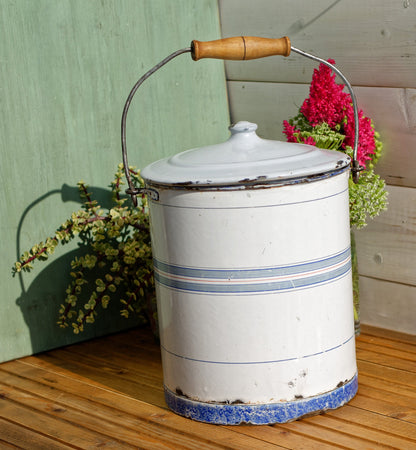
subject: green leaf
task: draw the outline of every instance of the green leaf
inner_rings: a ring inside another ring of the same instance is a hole
[[[122,305],[121,312],[127,318],[132,310],[139,315],[146,307],[143,288],[136,293],[135,280],[139,279],[139,284],[154,290],[147,198],[143,198],[136,209],[122,194],[122,186],[125,185],[123,165],[119,163],[114,179],[110,184],[113,194],[113,205],[105,210],[97,203],[84,180],[78,183],[79,192],[83,202],[83,208],[73,212],[67,220],[56,228],[55,233],[44,241],[31,246],[30,250],[24,252],[19,260],[13,264],[12,274],[31,271],[33,262],[48,260],[59,244],[63,245],[74,239],[87,251],[84,256],[73,258],[68,269],[71,281],[66,290],[65,304],[60,304],[58,325],[63,328],[71,326],[75,334],[83,331],[85,323],[91,323],[95,320],[98,302],[105,310],[110,300],[110,295],[104,295],[105,291],[115,292],[120,285],[128,293],[128,301],[121,300]],[[144,183],[140,176],[140,172],[131,166],[129,170],[136,187],[143,187]],[[86,269],[95,279],[95,285],[89,290],[90,286],[82,287],[87,284]],[[79,301],[82,305],[81,309],[77,312],[73,309]],[[91,293],[87,302],[83,297]],[[139,223],[141,228],[136,228]]]

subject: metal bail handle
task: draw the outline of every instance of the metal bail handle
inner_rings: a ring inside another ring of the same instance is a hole
[[[133,204],[137,207],[137,195],[148,193],[147,188],[139,189],[134,186],[128,168],[128,164],[126,140],[126,121],[129,108],[134,95],[143,82],[159,69],[176,57],[184,53],[190,53],[194,61],[206,58],[210,58],[226,60],[248,60],[277,55],[288,57],[291,51],[321,63],[331,68],[344,82],[351,96],[353,107],[355,128],[352,167],[353,181],[357,184],[359,177],[359,172],[364,169],[357,160],[359,136],[359,120],[357,102],[351,85],[339,69],[326,61],[292,46],[289,37],[276,38],[278,39],[244,36],[240,36],[204,42],[193,40],[190,47],[176,51],[164,59],[143,75],[134,85],[127,98],[123,111],[121,123],[121,138],[124,169],[129,187],[126,191],[132,198]]]

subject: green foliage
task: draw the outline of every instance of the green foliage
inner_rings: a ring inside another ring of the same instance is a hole
[[[375,174],[373,170],[370,169],[365,171],[361,172],[358,183],[354,183],[350,178],[349,183],[350,221],[350,223],[358,229],[366,226],[367,217],[373,218],[379,214],[382,211],[387,209],[387,193],[385,189],[385,181]]]
[[[327,123],[323,122],[322,124],[317,125],[309,131],[304,131],[300,132],[301,137],[305,138],[312,137],[315,142],[317,147],[324,149],[336,150],[340,150],[343,142],[346,136],[340,132],[341,126],[336,124],[335,129],[331,129]]]
[[[85,323],[94,323],[99,307],[106,308],[112,298],[119,297],[121,304],[121,315],[126,317],[135,312],[139,317],[149,320],[155,330],[155,297],[147,199],[144,194],[137,208],[125,206],[126,198],[121,197],[121,188],[124,184],[124,165],[120,164],[111,185],[113,196],[113,206],[106,213],[88,191],[88,186],[81,180],[78,185],[83,205],[82,209],[73,213],[70,218],[57,229],[54,236],[34,246],[23,254],[13,268],[13,274],[32,270],[34,260],[45,261],[52,255],[59,244],[64,244],[77,237],[89,252],[83,256],[77,257],[71,262],[71,281],[66,290],[66,297],[59,310],[58,324],[62,327],[72,326],[74,333],[83,331]],[[143,187],[143,181],[134,168],[129,168],[131,176],[137,187]],[[92,274],[96,278],[92,289],[88,280]],[[80,304],[83,298],[85,303]]]
[[[374,166],[382,155],[383,145],[380,139],[380,134],[374,130],[375,152],[367,163],[366,169],[360,173],[359,181],[356,185],[350,176],[349,185],[350,213],[350,226],[359,229],[366,226],[368,217],[373,218],[387,208],[388,203],[387,199],[388,195],[384,180],[374,173]],[[341,124],[336,124],[335,129],[331,129],[328,124],[324,122],[313,127],[309,123],[303,114],[300,113],[288,121],[290,125],[295,126],[296,130],[293,135],[300,143],[304,142],[307,138],[312,137],[317,147],[324,149],[342,151],[352,158],[353,156],[353,149],[348,145],[344,150],[342,146],[345,136],[342,131]]]

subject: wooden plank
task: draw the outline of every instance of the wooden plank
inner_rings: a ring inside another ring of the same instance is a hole
[[[85,448],[103,445],[103,444],[117,446],[120,442],[110,439],[106,436],[86,429],[58,419],[54,417],[50,414],[36,413],[31,409],[7,400],[3,397],[0,412],[0,417],[23,427],[28,427],[40,434],[53,439],[58,442],[62,442],[77,447]],[[126,448],[134,448],[134,447],[126,444]]]
[[[308,436],[332,445],[350,449],[366,448],[385,449],[392,447],[380,443],[383,441],[374,440],[371,435],[369,439],[353,434],[359,430],[349,428],[349,430],[345,432],[337,429],[333,422],[324,420],[328,426],[319,426],[309,419],[304,419],[301,421],[297,421],[282,425],[281,427],[302,436]],[[382,436],[378,435],[378,439]]]
[[[140,372],[137,377],[131,374],[123,373],[123,369],[116,368],[110,364],[109,370],[101,370],[96,368],[94,364],[89,365],[84,363],[80,363],[74,358],[70,359],[69,356],[67,361],[63,358],[66,354],[60,354],[59,357],[54,354],[44,354],[38,357],[28,357],[23,360],[19,360],[19,363],[28,365],[30,367],[42,368],[49,375],[59,374],[73,378],[74,377],[86,383],[119,391],[124,382],[126,390],[137,390],[138,393],[144,390],[161,391],[162,381],[162,372],[157,373],[157,378],[159,382],[150,376],[146,375],[145,367],[142,368],[142,375]],[[10,364],[15,362],[13,361],[6,363]],[[120,382],[115,379],[121,378]]]
[[[357,347],[356,351],[358,359],[376,364],[381,367],[386,367],[390,369],[396,369],[401,371],[403,376],[410,380],[412,378],[411,374],[416,372],[416,366],[415,362],[408,361],[390,356],[382,354],[374,353],[368,350],[365,350],[359,347]]]
[[[360,352],[357,352],[357,364],[360,376],[369,376],[368,380],[372,380],[373,384],[377,379],[377,383],[382,387],[393,392],[403,393],[403,395],[407,395],[416,398],[416,393],[414,389],[416,386],[416,381],[413,373],[385,366],[381,366],[376,363],[370,362],[360,358]],[[397,386],[397,390],[395,391],[396,386]]]
[[[1,439],[0,440],[0,444],[2,447],[0,448],[9,449],[17,449],[22,447],[18,447],[12,444],[8,443]]]
[[[103,374],[112,376],[117,375],[126,380],[134,382],[138,380],[143,384],[152,388],[158,388],[162,385],[160,352],[156,361],[149,360],[143,353],[136,355],[130,355],[125,352],[123,356],[116,353],[111,357],[111,353],[104,350],[102,352],[97,349],[97,353],[86,354],[80,349],[59,349],[53,353],[53,358],[58,358],[67,363],[71,362],[77,366],[81,366],[87,368],[94,367],[94,373],[100,370]],[[47,354],[48,358],[52,355]]]
[[[257,439],[276,445],[278,443],[288,449],[309,450],[328,450],[336,448],[346,448],[337,445],[333,442],[329,442],[327,438],[323,437],[311,436],[288,429],[285,424],[277,424],[270,426],[248,426],[228,427],[228,429],[233,430],[240,434],[249,438],[251,437]]]
[[[0,383],[0,392],[3,397],[13,402],[8,411],[12,410],[14,405],[19,405],[18,409],[19,411],[21,406],[31,411],[32,416],[39,416],[43,413],[62,422],[62,429],[68,423],[74,425],[78,431],[77,432],[82,435],[84,430],[95,432],[99,436],[109,440],[113,439],[120,444],[134,448],[141,445],[151,448],[151,445],[156,446],[158,441],[154,438],[148,438],[141,428],[140,433],[115,424],[110,420],[105,420],[98,418],[94,415],[92,405],[90,405],[90,411],[80,411],[76,409],[69,408],[61,402],[57,401],[53,401],[49,398],[36,395],[22,390],[19,383],[12,387]],[[146,440],[148,441],[146,446]]]
[[[121,392],[115,390],[109,385],[105,385],[81,376],[74,372],[63,371],[59,368],[55,371],[49,370],[42,365],[38,366],[27,364],[19,360],[5,363],[1,366],[1,379],[6,382],[14,377],[18,377],[27,380],[28,385],[33,382],[41,385],[40,390],[44,385],[50,389],[56,389],[62,392],[70,394],[75,392],[77,397],[81,397],[88,400],[92,398],[96,402],[109,407],[114,407],[114,397],[122,397],[121,404],[127,403],[129,407],[126,411],[131,412],[138,408],[137,401],[139,401],[139,406],[142,407],[143,399],[139,400],[140,397],[127,397]],[[51,391],[51,395],[55,392],[56,391]]]
[[[413,386],[409,386],[400,382],[392,381],[387,379],[383,379],[380,374],[376,375],[370,375],[364,371],[367,369],[364,365],[363,370],[359,370],[359,386],[365,386],[366,389],[372,386],[376,386],[382,392],[386,392],[387,396],[391,394],[394,395],[398,395],[409,400],[412,405],[416,400],[416,395],[415,390]],[[363,367],[363,364],[359,362],[357,365]]]
[[[285,137],[282,133],[283,127],[283,121],[288,119],[296,115],[305,98],[308,96],[309,88],[309,84],[277,83],[272,83],[241,81],[230,81],[227,83],[231,117],[231,121],[234,123],[241,120],[245,120],[259,124],[257,132],[263,138],[285,141]]]
[[[142,380],[140,376],[134,379],[110,368],[110,370],[104,371],[99,368],[83,364],[73,359],[66,360],[62,358],[58,358],[54,355],[50,356],[43,355],[42,360],[50,365],[59,367],[57,369],[58,372],[62,368],[66,371],[74,373],[83,378],[91,380],[100,384],[105,385],[112,389],[137,398],[140,398],[147,402],[160,406],[164,405],[164,400],[163,387],[162,383],[156,385],[148,382],[148,380]]]
[[[360,395],[361,395],[385,402],[388,402],[414,410],[416,407],[416,397],[414,389],[395,382],[394,380],[390,381],[382,380],[367,374],[360,372],[359,377],[359,383]]]
[[[94,413],[94,408],[90,406],[86,411],[79,411],[79,403],[76,409],[72,408],[58,400],[53,402],[48,398],[21,391],[19,386],[12,388],[0,383],[0,391],[7,399],[32,410],[32,414],[36,415],[40,412],[47,413],[49,417],[55,417],[64,423],[71,423],[79,429],[78,433],[82,434],[84,430],[93,431],[110,443],[114,441],[127,448],[144,448],[153,449],[172,448],[172,443],[183,448],[196,449],[207,449],[212,448],[210,441],[201,436],[197,444],[190,435],[185,435],[167,427],[159,427],[142,420],[137,420],[133,427],[121,422],[115,424],[110,415],[106,417],[97,417]]]
[[[49,449],[47,450],[72,449],[75,447],[67,445],[63,442],[57,443],[55,439],[47,437],[26,427],[19,426],[19,425],[0,417],[0,428],[1,432],[0,437],[0,448],[24,448],[34,450],[42,450]]]
[[[394,434],[379,428],[377,418],[379,414],[370,413],[352,408],[347,405],[343,407],[342,412],[344,415],[338,420],[337,412],[340,410],[329,411],[323,416],[316,416],[306,420],[321,430],[322,433],[329,431],[336,433],[342,433],[356,438],[362,441],[356,448],[360,448],[364,447],[370,443],[370,449],[373,445],[382,444],[386,447],[391,448],[410,448],[416,442],[408,437],[400,437],[394,431]],[[355,418],[361,416],[355,412],[365,412],[366,421],[364,425],[356,421],[349,421],[351,417]],[[382,417],[387,420],[388,423],[393,426],[395,422],[400,422],[395,419]],[[416,425],[408,423],[409,428],[413,429]],[[352,409],[352,413],[347,415],[348,408]]]
[[[191,436],[196,442],[205,441],[209,435],[209,441],[217,448],[221,446],[228,448],[255,449],[268,448],[267,443],[235,434],[224,428],[217,426],[214,434],[209,432],[213,430],[210,425],[194,422],[190,425],[190,421],[168,411],[164,403],[163,408],[144,402],[143,397],[127,396],[120,392],[115,392],[106,385],[102,385],[73,373],[54,373],[52,366],[48,372],[43,368],[38,368],[32,365],[22,363],[22,361],[11,361],[0,366],[0,378],[4,383],[13,384],[13,380],[19,377],[21,388],[37,395],[41,395],[70,408],[87,411],[99,418],[101,422],[111,421],[121,427],[124,426],[130,429],[146,429],[151,437],[162,433],[162,437],[166,435],[175,442],[179,444],[180,440],[172,437],[173,430],[187,436]]]
[[[154,337],[153,333],[150,326],[143,328],[143,333],[137,333],[137,328],[131,330],[127,332],[127,338],[126,340],[125,332],[112,334],[107,337],[112,346],[116,346],[121,349],[123,348],[127,348],[129,353],[134,353],[134,349],[139,349],[140,352],[145,352],[151,354],[159,353],[158,359],[160,360],[160,341]]]
[[[382,343],[386,346],[395,346],[398,348],[403,349],[407,351],[416,351],[415,345],[416,343],[416,335],[414,335],[387,329],[364,324],[361,326],[362,331],[362,335],[357,338],[366,341],[370,340],[378,343]]]
[[[408,89],[365,87],[354,87],[355,92],[359,106],[374,122],[376,130],[380,132],[384,148],[383,156],[377,166],[377,173],[389,184],[399,186],[416,187],[415,162],[412,150],[416,144],[416,89]]]
[[[360,313],[363,331],[366,324],[370,325],[403,332],[416,338],[416,287],[367,277],[360,274]]]
[[[324,415],[327,417],[336,418],[338,422],[351,424],[355,424],[358,428],[363,429],[363,433],[362,437],[370,439],[372,435],[376,440],[378,432],[386,435],[380,440],[384,443],[401,448],[406,447],[406,441],[408,446],[412,444],[416,446],[416,424],[410,423],[385,416],[351,406],[347,403],[343,408],[329,411]],[[325,426],[327,426],[322,417],[317,416],[313,421],[321,423]],[[360,435],[354,433],[354,435]]]
[[[389,204],[388,210],[384,212],[363,229],[356,232],[357,253],[359,270],[360,274],[370,277],[416,286],[416,189],[392,186],[388,186]]]
[[[370,351],[361,349],[362,348],[357,347],[357,358],[366,362],[376,364],[380,367],[385,367],[389,369],[397,369],[402,371],[404,377],[406,374],[410,379],[412,373],[416,373],[416,367],[415,362],[412,363],[408,361],[381,354],[375,354]]]
[[[411,150],[416,146],[416,116],[413,112],[416,108],[416,89],[357,87],[353,86],[359,107],[374,121],[376,129],[381,133],[381,137],[384,144],[384,154],[377,166],[377,172],[390,184],[399,186],[416,187],[416,161]],[[258,135],[268,139],[287,140],[282,133],[283,127],[283,121],[295,116],[304,100],[308,95],[312,74],[305,84],[252,82],[246,81],[228,81],[228,89],[232,122],[247,120],[259,124]]]
[[[289,36],[294,46],[326,59],[331,58],[335,59],[353,84],[358,85],[416,87],[416,49],[414,45],[414,24],[416,20],[416,6],[411,2],[392,2],[388,0],[372,0],[364,2],[357,0],[342,2],[338,0],[318,0],[310,3],[299,0],[289,1],[257,0],[255,9],[251,0],[219,0],[223,37],[246,35],[269,37]],[[314,64],[305,58],[292,53],[288,58],[276,57],[253,61],[237,62],[229,61],[226,65],[228,78],[234,80],[272,81],[302,83],[306,82]]]
[[[141,389],[155,392],[155,385],[147,381],[131,395],[122,387],[123,383],[130,383],[128,390],[134,391],[135,375],[146,374],[146,368],[153,358],[154,363],[149,372],[161,380],[160,350],[146,330],[132,330],[128,332],[83,344],[75,345],[43,355],[29,357],[0,365],[0,414],[15,429],[22,428],[45,438],[54,439],[54,429],[61,423],[62,433],[70,433],[70,427],[77,426],[82,439],[93,437],[83,433],[97,433],[100,437],[100,445],[112,445],[115,440],[119,449],[126,442],[141,448],[233,448],[237,449],[290,448],[310,449],[341,448],[413,448],[416,443],[416,380],[414,372],[361,360],[368,353],[386,357],[389,366],[398,366],[397,361],[410,362],[407,355],[415,355],[409,348],[411,343],[404,341],[406,347],[400,347],[402,335],[396,333],[379,336],[376,341],[371,341],[371,335],[358,337],[359,393],[348,405],[321,415],[291,423],[264,427],[217,427],[188,420],[175,414],[167,409],[162,396],[153,398],[161,404],[143,401],[146,396]],[[74,446],[66,437],[58,434],[57,439]],[[49,428],[41,426],[43,420],[48,420]],[[128,344],[123,347],[123,334]],[[102,372],[99,377],[96,373],[97,368]]]
[[[413,386],[408,387],[409,377],[403,374],[403,370],[397,371],[390,368],[380,371],[380,367],[367,361],[359,360],[365,358],[365,354],[358,349],[359,385],[359,394],[350,402],[350,406],[356,406],[382,414],[412,423],[416,423],[416,393]],[[362,334],[356,340],[357,349],[365,347],[367,352],[387,353],[388,357],[405,357],[401,360],[414,364],[416,347],[414,337],[400,333],[364,326]],[[405,366],[406,372],[409,367]]]
[[[364,351],[369,351],[378,355],[384,355],[390,357],[385,361],[388,362],[392,357],[396,360],[400,360],[400,366],[404,360],[404,365],[405,370],[414,371],[416,370],[416,353],[412,352],[400,350],[393,348],[380,345],[374,343],[357,340],[356,343],[356,347]]]
[[[386,416],[399,419],[411,423],[416,424],[416,413],[415,400],[396,393],[391,393],[384,390],[376,389],[372,388],[372,386],[366,385],[360,382],[359,388],[360,392],[350,403],[350,405],[364,410],[369,411]]]
[[[91,358],[101,364],[108,364],[113,367],[113,370],[122,369],[142,372],[145,367],[147,376],[151,379],[155,374],[160,375],[161,359],[159,345],[147,345],[142,347],[136,346],[133,344],[119,343],[115,340],[109,340],[107,346],[102,346],[96,339],[85,343],[82,347],[74,345],[61,350],[70,353],[69,358],[79,358],[79,361],[88,362]],[[54,352],[54,355],[60,355],[60,352]],[[62,355],[64,359],[67,355]],[[147,365],[143,366],[143,361]]]

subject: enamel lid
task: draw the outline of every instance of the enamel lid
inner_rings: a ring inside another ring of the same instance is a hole
[[[232,186],[239,185],[277,183],[319,175],[329,174],[349,166],[350,158],[345,154],[331,150],[325,150],[309,145],[268,140],[260,138],[256,133],[257,125],[253,123],[242,121],[230,127],[231,135],[229,139],[222,143],[189,150],[168,158],[157,161],[144,168],[141,173],[144,180],[149,184],[194,187]]]

